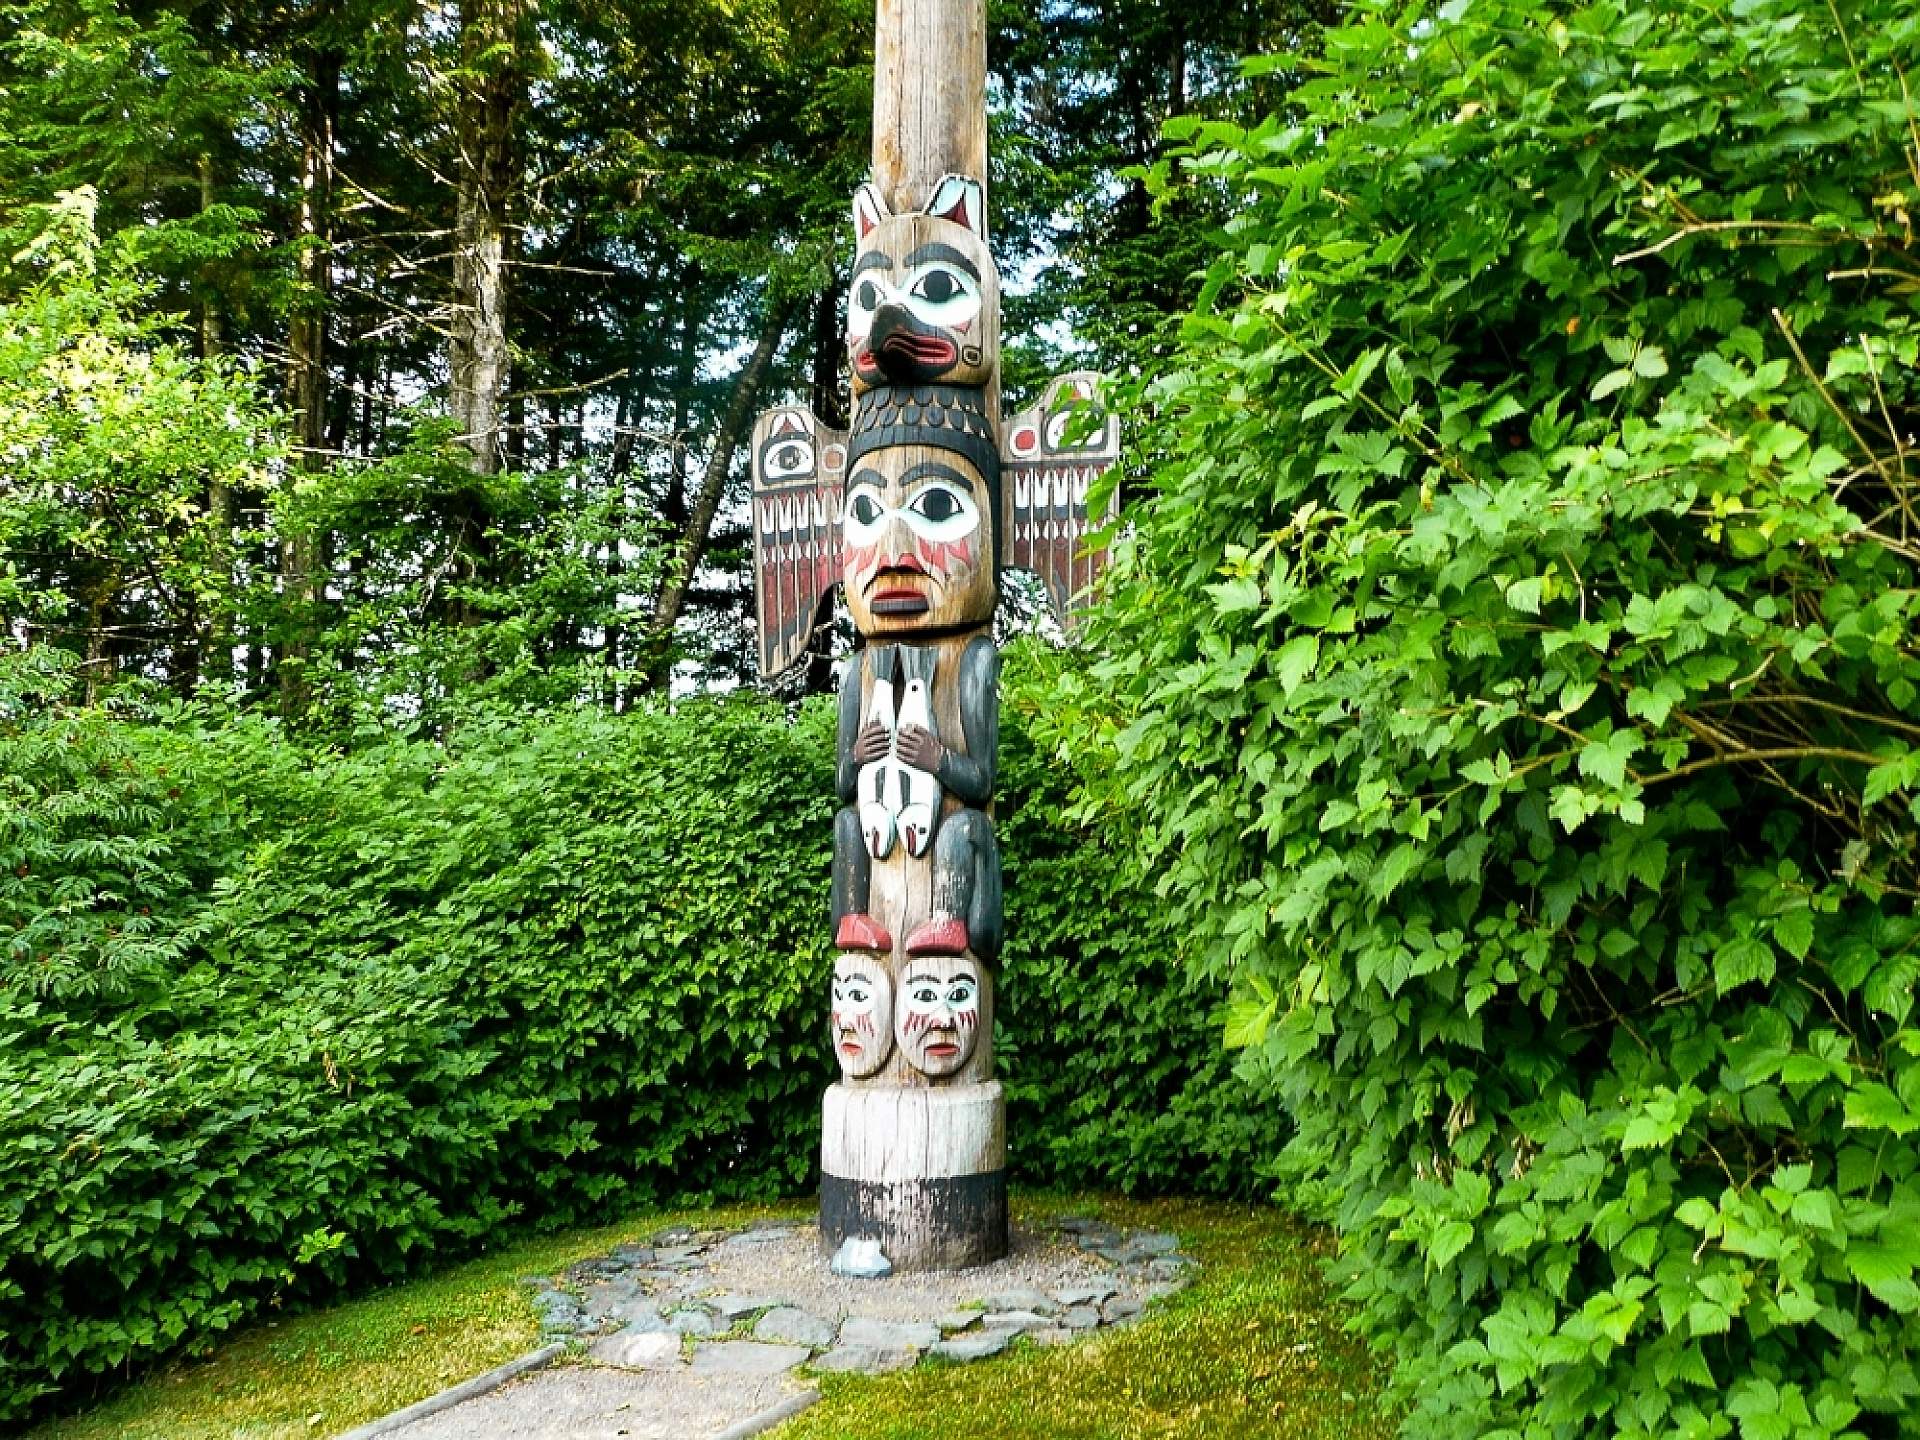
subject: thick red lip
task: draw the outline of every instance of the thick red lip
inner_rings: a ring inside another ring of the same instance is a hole
[[[858,1054],[862,1048],[859,1042],[851,1040],[841,1042],[839,1049],[844,1053],[852,1055]]]
[[[881,353],[887,355],[901,354],[919,366],[949,366],[957,359],[957,348],[952,342],[939,337],[923,336],[897,331],[886,338],[879,347]]]
[[[959,1053],[959,1046],[942,1042],[925,1046],[925,1053],[931,1058],[951,1058]]]

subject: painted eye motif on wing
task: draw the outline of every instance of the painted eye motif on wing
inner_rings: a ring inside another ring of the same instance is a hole
[[[771,446],[763,455],[763,471],[766,478],[773,480],[789,479],[811,473],[815,468],[813,450],[810,443],[799,441],[787,441]]]
[[[871,488],[856,490],[847,502],[844,523],[845,540],[854,545],[870,545],[877,541],[890,513]]]
[[[906,300],[916,318],[927,324],[946,329],[961,327],[978,316],[982,307],[979,283],[958,268],[942,263],[933,263],[918,270],[908,279]]]

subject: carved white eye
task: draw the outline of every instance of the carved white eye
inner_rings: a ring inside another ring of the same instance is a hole
[[[976,983],[971,977],[959,977],[950,983],[946,996],[946,1003],[949,1008],[957,1011],[971,1008],[974,1002],[976,993]]]
[[[793,440],[774,445],[763,456],[763,468],[766,478],[776,480],[792,478],[810,473],[814,470],[813,446],[807,441]]]
[[[908,305],[915,317],[924,323],[949,330],[966,324],[978,316],[982,307],[979,283],[956,267],[936,262],[917,270],[908,282]]]
[[[978,507],[969,495],[950,486],[935,482],[920,489],[908,504],[906,517],[916,534],[929,541],[950,542],[961,539],[976,530],[980,519]]]
[[[869,314],[878,309],[886,301],[886,290],[877,282],[870,278],[861,280],[855,288],[852,300],[853,308]]]
[[[910,997],[914,1005],[921,1009],[929,1010],[939,1005],[941,1000],[941,993],[934,984],[923,982],[912,989]]]
[[[871,489],[856,490],[847,503],[844,524],[844,536],[849,543],[857,545],[869,545],[877,541],[890,513]]]

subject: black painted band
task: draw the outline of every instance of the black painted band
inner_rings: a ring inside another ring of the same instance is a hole
[[[895,1182],[860,1181],[822,1174],[820,1223],[824,1248],[831,1255],[850,1237],[875,1239],[898,1270],[909,1271],[970,1267],[1002,1258],[1008,1253],[1008,1206],[1005,1170],[970,1175]]]

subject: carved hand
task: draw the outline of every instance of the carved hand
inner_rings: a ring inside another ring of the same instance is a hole
[[[858,730],[853,747],[853,759],[860,764],[867,764],[884,758],[889,752],[891,736],[885,726],[878,721],[868,721]]]
[[[916,769],[931,773],[937,773],[946,755],[945,748],[930,730],[917,726],[910,726],[901,730],[899,737],[899,756],[906,764]]]

